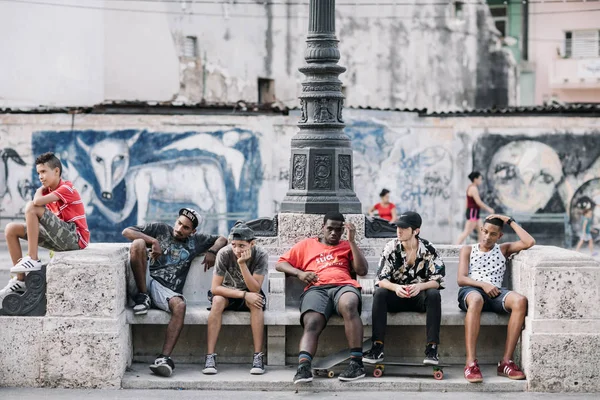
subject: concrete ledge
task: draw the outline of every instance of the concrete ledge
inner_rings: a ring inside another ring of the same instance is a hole
[[[298,309],[289,307],[282,311],[265,311],[265,326],[289,326],[300,325],[300,313]],[[133,314],[133,310],[128,308],[126,311],[128,324],[167,325],[170,319],[170,314],[160,310],[150,310],[146,316],[137,316]],[[388,314],[388,325],[426,325],[426,313],[406,312]],[[185,320],[186,325],[207,325],[209,311],[206,309],[207,305],[188,304]],[[250,314],[246,312],[224,312],[222,321],[223,325],[250,325]],[[451,310],[442,310],[442,325],[464,325],[465,313],[457,309]],[[506,326],[508,322],[508,316],[487,312],[482,314],[481,325],[491,325]],[[361,316],[364,325],[371,325],[372,314],[369,310],[363,312]],[[337,315],[329,320],[328,325],[343,325],[343,319]]]
[[[384,390],[389,391],[492,392],[524,392],[527,387],[526,381],[514,381],[496,376],[495,366],[481,366],[485,381],[481,384],[472,384],[467,382],[462,375],[462,365],[444,368],[444,379],[440,381],[434,380],[430,369],[426,368],[406,369],[386,369],[387,374],[380,378],[372,378],[372,368],[367,367],[367,377],[354,382],[342,382],[335,378],[315,377],[312,383],[304,385],[294,385],[292,379],[295,372],[295,366],[285,367],[267,367],[267,372],[260,376],[249,375],[249,365],[219,364],[219,374],[209,376],[201,374],[201,365],[177,364],[173,376],[167,379],[152,375],[147,364],[135,363],[125,375],[123,381],[123,389],[185,389],[208,390],[261,390],[268,391],[279,390],[304,392],[325,391],[361,391],[365,393]],[[336,377],[344,366],[336,369]]]

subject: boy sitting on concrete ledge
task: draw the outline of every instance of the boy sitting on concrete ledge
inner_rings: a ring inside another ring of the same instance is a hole
[[[261,374],[265,373],[262,348],[264,335],[264,311],[266,307],[266,296],[261,289],[264,279],[268,272],[268,253],[260,247],[255,245],[255,232],[240,220],[231,230],[229,238],[230,244],[218,252],[209,298],[212,304],[207,327],[207,352],[203,374],[217,374],[216,355],[215,350],[222,323],[222,315],[224,311],[249,311],[251,328],[253,336],[254,350],[251,374]]]
[[[36,192],[32,201],[28,202],[25,208],[25,223],[9,223],[5,229],[5,236],[13,266],[10,271],[18,276],[11,278],[7,286],[0,290],[0,309],[3,300],[9,293],[24,293],[26,289],[25,280],[26,273],[41,270],[42,264],[38,257],[38,246],[54,251],[63,251],[78,250],[87,247],[90,241],[90,233],[88,229],[83,202],[78,192],[71,182],[62,180],[62,162],[52,153],[44,153],[37,158],[35,162],[38,176],[42,185]],[[28,246],[28,255],[23,257],[19,239],[27,240]]]

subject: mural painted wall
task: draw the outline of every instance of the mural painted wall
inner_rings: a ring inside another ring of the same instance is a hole
[[[43,131],[34,133],[32,139],[33,155],[53,150],[61,159],[65,167],[64,178],[72,181],[84,200],[89,225],[95,241],[110,241],[121,240],[121,229],[134,224],[143,224],[158,219],[171,222],[179,209],[184,206],[193,207],[206,217],[202,229],[209,232],[226,232],[236,218],[255,218],[257,214],[257,193],[249,188],[261,186],[261,164],[256,135],[252,132],[239,129],[226,131],[173,133],[138,130],[104,131],[100,130],[72,131]],[[35,171],[31,180],[36,181]]]
[[[64,162],[66,178],[73,181],[84,199],[94,242],[121,240],[120,233],[124,227],[157,219],[171,223],[181,205],[194,207],[207,217],[202,231],[225,233],[235,220],[271,216],[277,212],[288,187],[290,140],[297,131],[298,115],[225,116],[219,115],[176,116],[160,115],[86,115],[73,118],[69,115],[0,114],[0,224],[6,224],[6,218],[21,218],[24,205],[38,185],[33,163],[36,155],[46,151],[55,151]],[[420,117],[415,113],[391,112],[368,110],[346,110],[345,119],[354,150],[355,189],[365,212],[379,200],[378,194],[383,187],[391,190],[391,199],[401,211],[414,210],[420,212],[424,220],[422,235],[436,243],[452,243],[464,226],[465,191],[468,185],[467,175],[474,169],[483,172],[486,181],[481,190],[483,199],[499,211],[519,215],[564,215],[577,241],[583,209],[594,208],[595,226],[600,228],[600,119],[588,118],[512,116],[479,118],[473,117]],[[535,225],[542,243],[562,244],[566,227],[560,223]]]
[[[481,171],[487,182],[487,190],[482,198],[497,211],[512,214],[566,214],[575,239],[579,238],[581,231],[581,220],[584,210],[593,208],[595,226],[600,224],[600,135],[600,131],[594,131],[579,135],[561,132],[536,136],[520,135],[505,136],[497,134],[481,136],[473,148],[473,169]]]

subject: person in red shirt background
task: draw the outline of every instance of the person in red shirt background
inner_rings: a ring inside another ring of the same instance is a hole
[[[350,362],[346,370],[340,374],[339,379],[343,381],[352,381],[366,376],[362,360],[362,349],[363,327],[360,315],[362,298],[359,284],[351,275],[352,270],[361,277],[368,273],[368,263],[355,242],[356,230],[354,225],[345,223],[344,216],[338,212],[330,212],[325,215],[321,238],[307,238],[298,243],[279,259],[276,269],[290,276],[294,276],[307,284],[301,299],[300,317],[304,332],[300,342],[298,370],[294,378],[294,384],[309,382],[313,380],[311,364],[313,356],[316,352],[319,336],[325,327],[330,316],[335,312],[343,317],[347,339],[351,352]],[[348,232],[348,241],[341,240],[345,227]]]
[[[38,175],[42,185],[36,192],[32,201],[25,206],[25,223],[9,223],[5,229],[5,236],[9,251],[14,267],[11,268],[11,273],[17,273],[16,277],[11,278],[8,285],[0,291],[0,308],[3,298],[9,294],[26,292],[25,274],[32,271],[39,271],[42,267],[42,263],[38,256],[38,246],[55,251],[65,251],[82,249],[88,246],[90,239],[83,203],[78,192],[73,186],[71,182],[62,180],[62,165],[59,159],[52,153],[44,153],[37,158],[35,162]],[[28,240],[28,255],[23,257],[19,239]]]
[[[391,222],[396,221],[397,217],[397,213],[396,206],[390,202],[390,191],[384,188],[380,193],[381,201],[372,207],[369,211],[369,215],[372,217],[377,210],[380,218],[385,219]]]

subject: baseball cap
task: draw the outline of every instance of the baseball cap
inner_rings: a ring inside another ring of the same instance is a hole
[[[230,231],[229,240],[236,240],[251,241],[255,239],[255,234],[253,230],[249,227],[242,221],[238,221]]]
[[[198,212],[190,208],[183,208],[179,210],[179,215],[181,216],[182,215],[186,217],[191,221],[194,228],[195,229],[197,228],[199,224],[202,221],[202,217],[198,214]]]
[[[417,213],[412,211],[408,211],[403,213],[402,213],[394,224],[395,225],[401,228],[411,228],[415,229],[420,228],[422,224],[422,220],[421,216]]]

